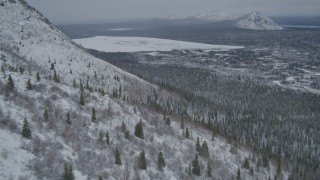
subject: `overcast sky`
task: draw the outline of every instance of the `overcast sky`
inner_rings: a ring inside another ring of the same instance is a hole
[[[237,15],[245,14],[254,11],[259,11],[270,16],[309,16],[320,15],[320,0],[25,0],[36,8],[52,21],[57,24],[72,23],[82,23],[99,22],[116,19],[141,18],[161,17],[176,14],[195,13],[205,11],[222,11],[230,14]]]

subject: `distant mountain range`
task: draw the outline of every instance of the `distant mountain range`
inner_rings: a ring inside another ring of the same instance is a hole
[[[284,28],[265,15],[259,12],[253,12],[249,14],[242,16],[233,16],[228,14],[224,12],[201,12],[203,13],[199,13],[188,15],[172,15],[164,18],[162,19],[174,20],[172,21],[177,21],[181,20],[186,21],[190,20],[191,21],[204,21],[213,23],[220,22],[226,22],[233,26],[234,27],[242,29],[255,30],[283,30]]]

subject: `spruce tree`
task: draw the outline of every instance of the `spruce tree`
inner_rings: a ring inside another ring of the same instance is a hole
[[[23,127],[21,133],[22,136],[26,138],[31,139],[32,136],[28,121],[27,121],[26,117],[24,120]]]
[[[163,171],[163,169],[166,165],[165,160],[163,156],[163,153],[161,152],[159,152],[158,157],[158,169],[159,171]]]
[[[102,130],[100,130],[99,133],[99,142],[101,142],[102,144],[103,140],[104,134]]]
[[[186,128],[185,138],[188,139],[190,139],[190,136],[188,128]]]
[[[80,95],[80,103],[79,104],[83,106],[85,105],[83,94],[82,92]]]
[[[62,176],[62,179],[65,180],[72,180],[76,179],[74,177],[73,170],[71,165],[69,165],[69,168],[67,164],[65,164],[64,167],[64,172]]]
[[[56,70],[54,70],[54,75],[53,79],[54,77],[54,82],[60,83],[58,82],[60,82],[60,78],[58,74],[57,75]]]
[[[41,80],[39,72],[37,72],[36,77],[37,82],[41,82],[39,81]]]
[[[9,90],[14,90],[15,86],[12,78],[10,74],[8,78],[7,86]]]
[[[250,164],[248,159],[246,157],[244,164],[243,163],[243,168],[248,169],[250,168]]]
[[[103,180],[103,179],[101,175],[99,175],[98,180]]]
[[[200,168],[200,164],[198,159],[198,155],[196,154],[195,158],[192,163],[192,173],[195,175],[200,176],[201,174]]]
[[[135,136],[141,139],[144,139],[143,126],[142,121],[140,118],[140,123],[139,121],[135,127],[135,133],[134,131]]]
[[[4,75],[5,73],[5,69],[3,63],[1,67],[1,71]]]
[[[145,153],[146,152],[142,151],[139,156],[139,160],[138,163],[139,169],[144,170],[148,169],[147,168],[146,160]]]
[[[51,68],[49,69],[54,70],[54,63],[51,63]]]
[[[120,156],[120,152],[119,152],[118,148],[116,148],[115,153],[115,164],[120,165],[122,165]]]
[[[47,122],[49,117],[48,111],[47,108],[44,110],[43,116],[46,123]]]
[[[70,180],[68,167],[66,163],[64,166],[64,172],[62,178],[64,180]]]
[[[121,130],[123,133],[127,130],[126,126],[124,122],[123,123],[122,121]]]
[[[26,89],[28,90],[32,90],[33,89],[32,86],[30,79],[28,79],[26,83]]]
[[[110,142],[109,139],[109,134],[107,130],[105,137],[106,135],[106,142],[109,146]]]
[[[184,118],[182,116],[181,120],[180,129],[184,129]]]
[[[168,117],[167,116],[165,123],[165,124],[170,126],[171,122],[170,118]]]
[[[83,92],[84,92],[84,87],[82,81],[80,79],[80,86],[79,84],[80,88],[80,91]]]
[[[211,163],[212,162],[208,161],[207,166],[207,175],[208,177],[212,177],[212,168]]]
[[[129,140],[130,136],[129,130],[126,130],[124,133],[124,137]]]
[[[69,110],[66,115],[66,123],[70,125],[72,124],[70,117],[70,115]]]
[[[73,81],[73,87],[76,88],[77,86],[75,78]]]
[[[92,111],[92,115],[91,120],[92,122],[96,122],[95,108],[93,106]]]
[[[73,169],[71,165],[69,165],[69,180],[74,180],[74,178]]]
[[[205,140],[202,144],[201,151],[201,155],[204,157],[208,158],[209,156],[209,152],[208,145],[206,141]]]
[[[86,89],[89,90],[90,90],[89,81],[88,79],[86,82]]]
[[[196,148],[197,152],[199,152],[200,154],[201,150],[200,140],[198,136],[196,144]]]
[[[241,180],[241,176],[240,169],[238,167],[237,176],[237,180]]]

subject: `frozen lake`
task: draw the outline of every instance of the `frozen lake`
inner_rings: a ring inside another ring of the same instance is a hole
[[[74,39],[75,42],[82,45],[83,47],[100,51],[109,52],[127,52],[150,51],[160,51],[183,50],[193,50],[197,49],[208,50],[219,50],[226,51],[232,49],[244,48],[240,46],[236,46],[216,45],[199,43],[180,41],[174,40],[153,38],[141,37],[124,37],[102,36],[97,36],[95,37],[86,38],[80,39]]]

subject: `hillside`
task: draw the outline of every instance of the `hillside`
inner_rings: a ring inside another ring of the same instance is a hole
[[[258,12],[254,12],[252,13],[247,15],[239,18],[238,20],[237,18],[236,27],[237,27],[241,29],[258,30],[283,30],[284,28],[277,24],[272,20],[268,17]]]
[[[158,102],[157,107],[167,103],[168,109],[180,96],[151,84],[106,62],[92,56],[80,47],[76,45],[36,10],[31,7],[22,0],[0,0],[0,60],[1,66],[0,89],[0,169],[0,179],[61,179],[66,169],[71,166],[76,179],[96,179],[100,176],[104,179],[225,179],[234,179],[238,176],[244,179],[266,179],[277,176],[287,179],[288,173],[285,169],[277,171],[277,163],[233,142],[225,139],[192,123],[188,119],[182,120],[169,111],[164,115],[158,109],[147,107],[150,101]],[[162,172],[158,165],[158,154],[162,151],[166,164]],[[143,171],[139,159],[141,152],[145,153],[147,169]],[[201,176],[197,176],[194,167],[196,154],[199,154],[199,165]],[[143,134],[142,138],[135,136],[136,125],[143,127]],[[30,128],[31,135],[21,134],[24,125]],[[120,154],[121,165],[115,163],[115,155],[118,150]],[[207,177],[208,168],[212,170],[212,177]],[[197,137],[201,147],[196,148]]]

